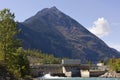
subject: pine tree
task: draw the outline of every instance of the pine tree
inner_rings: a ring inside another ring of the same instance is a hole
[[[18,52],[17,52],[19,48],[21,45],[20,46],[20,42],[16,37],[16,35],[20,32],[18,31],[21,31],[16,28],[17,24],[14,20],[15,17],[13,13],[11,13],[9,9],[5,9],[1,11],[0,12],[0,57],[1,55],[0,59],[1,58],[0,60],[3,60],[4,64],[7,68],[10,73],[14,74],[14,76],[18,78],[19,77],[21,77],[21,73],[20,68],[21,68],[19,64],[19,58],[18,60],[19,54]]]
[[[1,11],[0,12],[0,54],[4,59],[5,64],[9,59],[10,56],[12,58],[13,56],[12,53],[13,55],[19,46],[19,41],[16,39],[15,38],[16,34],[20,31],[16,29],[16,24],[14,20],[15,17],[14,14],[11,13],[9,9],[5,9]]]

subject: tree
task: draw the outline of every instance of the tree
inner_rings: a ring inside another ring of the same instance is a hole
[[[24,76],[29,75],[30,70],[29,69],[29,62],[27,58],[27,56],[25,50],[24,51],[22,47],[20,47],[17,51],[17,55],[18,67],[21,74],[20,73],[21,77],[26,77]]]
[[[17,33],[21,30],[17,30],[16,27],[17,24],[14,20],[15,17],[13,13],[11,13],[9,9],[4,9],[0,11],[0,54],[1,58],[0,60],[3,60],[4,64],[7,68],[9,72],[14,74],[15,76],[18,75],[19,75],[19,71],[17,67],[17,62],[18,64],[16,57],[16,52],[17,50],[20,46],[20,42],[19,40],[15,38]]]
[[[11,13],[9,9],[5,9],[1,11],[0,12],[0,52],[1,50],[0,54],[3,56],[5,64],[7,61],[7,59],[8,61],[10,56],[11,58],[13,53],[14,54],[19,46],[21,46],[19,44],[19,40],[17,39],[15,39],[16,34],[20,31],[16,29],[16,24],[14,20],[15,17],[14,14]]]
[[[16,37],[16,35],[21,31],[16,28],[17,27],[17,23],[14,20],[15,17],[13,13],[11,13],[9,9],[5,9],[1,11],[0,12],[0,60],[3,60],[5,67],[7,67],[7,69],[10,73],[15,74],[13,75],[17,78],[24,77],[27,73],[28,75],[29,64],[27,60],[26,54],[24,54],[24,50],[22,49],[21,48],[20,39],[19,41]]]
[[[61,63],[61,59],[60,58],[56,58],[52,55],[44,53],[40,52],[42,51],[34,50],[26,50],[26,53],[28,57],[28,59],[31,64],[35,63],[46,64],[60,64]]]
[[[120,72],[120,58],[114,59],[116,58],[111,58],[110,60],[109,58],[108,65],[110,70]]]

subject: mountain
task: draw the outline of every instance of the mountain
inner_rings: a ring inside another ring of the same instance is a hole
[[[76,21],[56,8],[57,7],[53,7],[51,8],[46,8],[40,11],[35,15],[31,17],[23,22],[19,23],[18,28],[22,29],[21,30],[20,34],[18,36],[22,41],[23,47],[26,49],[37,49],[42,51],[45,53],[53,54],[54,56],[59,57],[64,57],[76,59],[80,59],[83,61],[81,62],[88,61],[94,61],[105,60],[112,57],[120,57],[120,53],[114,49],[108,46],[100,39],[93,34],[89,32],[89,31]]]

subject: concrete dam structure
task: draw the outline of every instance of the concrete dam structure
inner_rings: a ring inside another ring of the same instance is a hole
[[[71,60],[62,60],[62,64],[32,64],[30,68],[31,68],[31,75],[35,77],[43,76],[44,75],[49,73],[54,76],[58,76],[71,77],[91,77],[92,75],[92,77],[96,76],[96,77],[104,74],[105,72],[106,71],[98,70],[94,70],[93,72],[93,69],[91,73],[90,68],[88,65],[84,65],[80,63],[80,60],[73,60],[69,59]]]

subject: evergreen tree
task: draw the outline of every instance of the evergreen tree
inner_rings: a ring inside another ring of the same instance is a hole
[[[29,74],[29,66],[28,68],[29,64],[27,60],[26,54],[24,54],[24,50],[19,47],[21,47],[20,40],[17,39],[16,36],[19,32],[19,31],[21,31],[16,28],[17,24],[14,20],[15,17],[13,13],[11,13],[9,9],[5,9],[1,11],[0,12],[0,60],[3,60],[4,64],[7,68],[10,73],[15,74],[13,75],[17,78],[23,77],[27,74]]]
[[[21,47],[17,50],[17,54],[18,66],[19,70],[21,74],[20,73],[21,77],[26,77],[24,76],[29,75],[30,70],[29,69],[29,62],[27,58],[27,56],[25,50],[24,51],[22,47]]]
[[[16,39],[15,38],[16,34],[20,31],[16,29],[16,24],[14,20],[15,17],[14,14],[11,13],[9,9],[5,9],[1,11],[0,12],[0,53],[3,58],[4,58],[4,62],[6,63],[9,59],[10,56],[12,58],[13,57],[12,54],[14,54],[19,46],[19,41]]]

